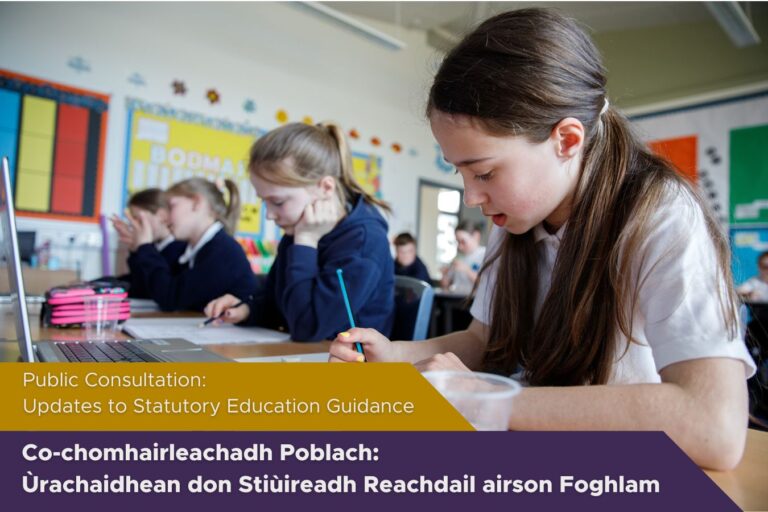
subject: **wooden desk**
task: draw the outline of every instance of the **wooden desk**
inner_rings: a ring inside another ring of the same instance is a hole
[[[739,465],[734,470],[725,472],[706,470],[705,472],[739,507],[746,511],[761,510],[768,510],[768,433],[751,429],[748,430],[745,454]]]
[[[49,289],[55,286],[59,286],[71,283],[77,281],[77,274],[75,270],[67,269],[51,270],[22,266],[22,275],[25,286],[25,291],[27,295],[33,296],[42,295]],[[0,268],[0,293],[4,294],[8,294],[10,290],[10,284],[8,280],[8,273],[4,263]]]
[[[731,471],[723,472],[706,470],[705,472],[738,506],[745,510],[768,510],[768,433],[749,429],[744,457],[738,467]],[[287,343],[206,345],[210,350],[226,357],[237,358],[281,355],[320,352],[328,349],[330,342],[310,343],[285,342]],[[82,339],[82,332],[77,329],[64,329],[42,328],[39,324],[40,305],[29,305],[31,325],[33,339]],[[0,305],[0,335],[7,340],[15,340],[14,319],[8,305]],[[0,341],[0,361],[16,361],[20,359],[17,341]],[[140,316],[164,316],[157,313],[145,313]]]
[[[323,352],[328,350],[331,342],[314,342],[308,343],[282,342],[280,343],[243,343],[206,345],[205,348],[226,357],[233,358],[239,358],[298,354]],[[40,326],[40,313],[41,305],[32,303],[28,307],[32,340],[76,341],[84,339],[82,329],[64,329],[45,327]],[[6,340],[16,340],[14,318],[10,305],[4,304],[0,306],[0,337]],[[17,341],[2,341],[0,345],[0,361],[18,361],[20,356]],[[167,313],[149,312],[135,314],[134,317],[141,318],[161,317],[166,316],[203,317],[197,313]],[[116,339],[130,339],[130,336],[119,332]]]

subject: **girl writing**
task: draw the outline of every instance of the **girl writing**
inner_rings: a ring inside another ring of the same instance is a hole
[[[747,428],[746,378],[755,368],[739,335],[736,300],[729,271],[729,247],[716,221],[692,186],[634,136],[626,119],[609,104],[601,58],[588,36],[571,20],[548,10],[528,9],[501,14],[484,22],[445,57],[431,87],[427,112],[433,132],[447,160],[453,163],[464,180],[466,205],[478,208],[495,223],[471,312],[474,318],[467,330],[419,343],[391,343],[374,330],[354,329],[340,335],[331,346],[332,360],[356,361],[353,342],[361,342],[369,361],[416,361],[421,369],[481,369],[508,374],[518,373],[529,386],[515,400],[511,429],[628,430],[664,430],[698,465],[722,469],[735,467],[742,455]]]

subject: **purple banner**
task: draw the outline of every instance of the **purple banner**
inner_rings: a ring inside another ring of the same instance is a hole
[[[496,507],[508,510],[546,510],[635,511],[678,509],[729,511],[740,509],[662,433],[574,432],[183,432],[2,432],[0,480],[3,510],[95,510],[112,512],[146,510],[225,511],[246,510],[347,510],[392,512],[395,508],[449,511]]]

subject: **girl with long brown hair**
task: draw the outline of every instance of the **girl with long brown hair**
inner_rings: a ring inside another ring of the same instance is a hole
[[[474,318],[468,329],[421,343],[390,343],[377,332],[356,328],[337,338],[331,348],[332,360],[355,361],[353,342],[362,342],[369,361],[414,361],[420,369],[476,369],[517,375],[529,385],[516,399],[511,429],[590,430],[664,430],[698,465],[720,469],[736,466],[743,452],[747,422],[746,378],[756,370],[739,335],[736,300],[731,282],[728,245],[716,221],[695,189],[633,134],[628,122],[608,101],[604,68],[593,42],[575,22],[549,10],[527,9],[500,14],[483,23],[446,56],[432,84],[427,111],[433,132],[447,160],[453,163],[464,180],[466,205],[480,208],[495,223],[471,312]]]
[[[278,246],[275,261],[263,285],[254,288],[252,300],[240,305],[237,297],[226,295],[211,302],[204,310],[209,317],[217,317],[223,313],[222,321],[285,329],[296,341],[314,341],[332,339],[349,324],[336,270],[342,269],[352,311],[357,323],[389,334],[394,316],[394,265],[387,236],[387,223],[377,208],[389,209],[388,205],[362,188],[354,179],[351,155],[343,131],[335,123],[323,123],[313,126],[300,123],[292,123],[276,129],[258,139],[251,148],[249,166],[251,181],[267,210],[267,216],[286,232]]]

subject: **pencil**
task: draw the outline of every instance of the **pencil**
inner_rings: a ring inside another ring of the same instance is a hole
[[[353,316],[345,284],[343,277],[343,273],[342,269],[337,269],[337,274],[339,281],[345,305],[351,328],[355,328],[356,327]],[[355,342],[355,347],[357,352],[364,355],[362,344],[359,342]]]
[[[218,315],[214,317],[210,317],[200,324],[199,327],[204,327],[210,324],[214,321],[223,317],[229,309],[233,309],[239,307],[246,302],[241,300],[241,301],[234,305],[228,308],[223,311]]]

